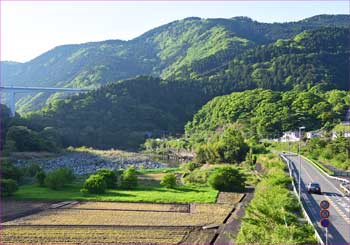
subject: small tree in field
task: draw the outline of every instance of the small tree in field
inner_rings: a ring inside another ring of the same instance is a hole
[[[134,167],[129,167],[128,169],[123,172],[121,179],[121,184],[123,188],[127,189],[131,189],[137,187],[138,183],[137,175],[136,171]]]
[[[81,192],[86,193],[86,192],[94,194],[100,194],[104,193],[107,187],[107,186],[106,182],[102,176],[96,174],[94,175],[90,175],[88,179],[85,182],[81,191]]]
[[[167,188],[172,188],[176,187],[176,176],[172,174],[167,174],[163,176],[160,183],[161,185],[166,187]]]
[[[117,179],[117,174],[113,170],[107,169],[100,169],[102,170],[98,170],[95,174],[102,176],[106,182],[107,186],[107,188],[112,188],[116,187],[118,178]]]
[[[212,188],[213,188],[220,191],[231,192],[240,192],[244,190],[246,178],[242,173],[240,173],[238,169],[233,167],[225,167],[217,170],[209,177],[208,182]]]
[[[46,176],[45,172],[41,170],[42,171],[37,172],[35,176],[36,180],[36,183],[40,186],[44,186],[45,184],[45,180]]]

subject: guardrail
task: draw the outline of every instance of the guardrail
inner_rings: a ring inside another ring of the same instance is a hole
[[[350,185],[350,181],[345,179],[329,175],[329,174],[324,171],[319,167],[311,160],[303,156],[302,156],[303,158],[312,163],[313,163],[313,165],[317,167],[321,172],[322,173],[329,178],[337,180],[337,181],[344,182]],[[340,186],[343,191],[347,194],[350,195],[350,190],[345,187],[341,182],[340,184]]]
[[[313,226],[315,231],[315,236],[319,244],[325,245],[320,235],[315,227],[313,221],[312,223],[311,219],[307,213],[303,205],[301,197],[297,199],[300,200],[300,205],[303,213],[305,217],[309,224]],[[293,190],[297,197],[299,197],[295,184],[294,178],[292,172],[290,165],[290,161],[284,156],[285,155],[279,154],[280,158],[286,162],[288,167],[290,177],[292,178],[292,182]]]
[[[329,178],[334,179],[338,181],[347,183],[349,186],[350,189],[350,181],[343,178],[339,178],[339,177],[332,176],[327,173],[322,169],[314,162],[308,158],[304,156],[301,155],[301,157],[310,162],[324,175]],[[344,186],[341,182],[340,184],[340,188],[348,195],[350,195],[350,190]],[[298,155],[297,154],[292,152],[289,152],[287,153],[294,154]]]

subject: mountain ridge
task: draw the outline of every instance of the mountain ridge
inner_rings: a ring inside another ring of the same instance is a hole
[[[79,87],[97,88],[109,82],[131,78],[140,75],[158,76],[164,79],[176,77],[183,79],[196,79],[190,75],[184,78],[181,74],[183,67],[190,65],[194,62],[209,59],[219,62],[227,62],[239,54],[255,46],[271,43],[279,39],[289,38],[307,29],[313,29],[327,25],[343,26],[350,22],[350,15],[320,15],[296,22],[276,23],[261,23],[246,17],[234,17],[230,19],[219,18],[213,19],[204,19],[196,17],[191,17],[181,20],[177,20],[152,29],[133,39],[126,41],[116,39],[97,42],[91,42],[80,44],[70,44],[58,46],[25,63],[12,64],[1,62],[2,70],[1,79],[3,84],[7,85],[30,86]],[[29,95],[19,98],[18,108],[21,113],[39,109],[58,98],[62,98],[63,94],[45,95],[40,94],[34,97]]]

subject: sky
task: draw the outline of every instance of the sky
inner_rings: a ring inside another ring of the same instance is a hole
[[[229,18],[237,16],[246,16],[261,22],[280,22],[295,21],[320,14],[349,14],[349,1],[327,1],[250,1],[186,1],[155,1],[151,2],[141,1],[90,1],[86,2],[80,1],[73,2],[69,1],[1,1],[1,60],[8,60],[20,62],[26,62],[59,45],[116,39],[128,40],[136,37],[153,28],[176,20],[194,16],[205,18]]]

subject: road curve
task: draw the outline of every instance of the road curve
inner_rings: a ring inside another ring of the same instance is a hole
[[[304,207],[310,218],[319,232],[324,242],[325,240],[325,229],[320,224],[320,209],[319,205],[320,201],[325,200],[329,201],[330,205],[329,211],[331,215],[329,219],[331,224],[328,230],[328,244],[350,244],[350,198],[343,195],[336,183],[329,178],[320,173],[318,169],[305,159],[301,158],[301,196]],[[283,154],[290,162],[290,164],[297,188],[298,188],[298,179],[300,171],[299,168],[299,156],[295,154]],[[321,185],[322,195],[312,194],[307,194],[306,187],[309,182],[317,182]]]

